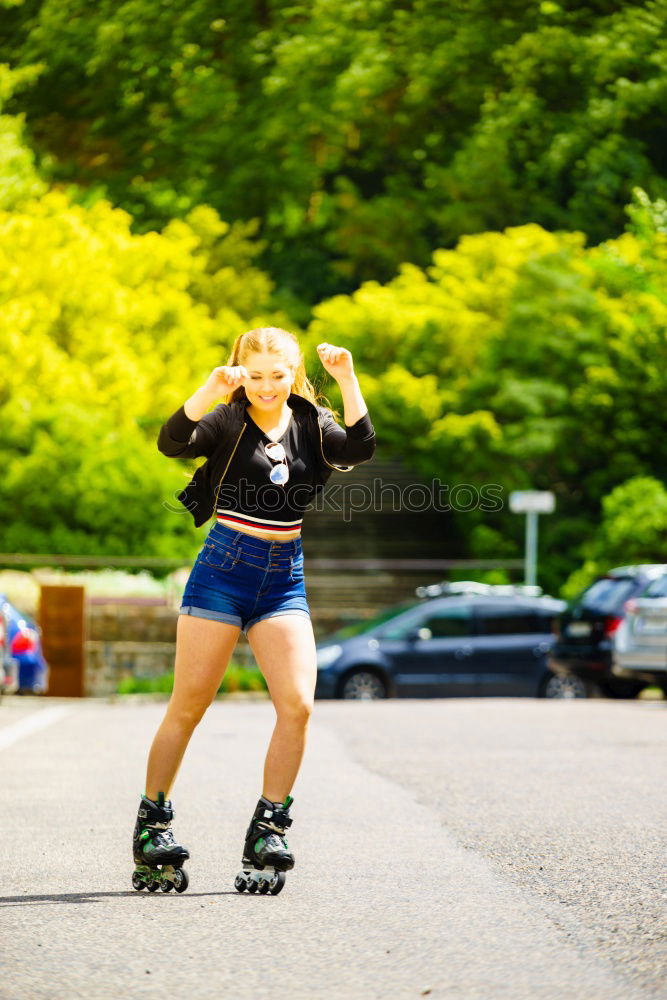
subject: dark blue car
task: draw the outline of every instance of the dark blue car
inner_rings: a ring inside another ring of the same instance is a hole
[[[504,696],[583,697],[586,693],[582,685],[552,673],[546,659],[553,642],[552,621],[565,608],[565,602],[546,596],[535,597],[493,594],[491,587],[488,594],[461,594],[407,602],[391,607],[374,619],[345,627],[317,643],[318,675],[316,697],[353,699],[410,696]]]
[[[5,662],[3,666],[2,684],[5,689],[21,694],[26,693],[44,693],[48,686],[48,665],[42,653],[40,628],[30,616],[21,612],[7,600],[6,595],[0,594],[0,616],[5,637]]]

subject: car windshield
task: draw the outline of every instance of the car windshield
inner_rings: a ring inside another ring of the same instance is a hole
[[[613,615],[621,610],[625,601],[631,596],[635,588],[635,580],[631,577],[604,577],[595,581],[580,597],[575,603],[583,608],[597,613]]]
[[[405,611],[422,603],[418,601],[405,601],[385,609],[372,618],[362,620],[351,623],[332,633],[327,636],[327,640],[336,638],[337,639],[347,638],[364,633],[380,625]]]

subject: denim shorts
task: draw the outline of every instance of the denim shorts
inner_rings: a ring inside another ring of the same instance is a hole
[[[216,521],[207,536],[194,564],[186,584],[179,613],[239,625],[246,636],[250,627],[261,620],[288,613],[311,617],[305,589],[301,539],[273,541],[263,539],[232,529]]]

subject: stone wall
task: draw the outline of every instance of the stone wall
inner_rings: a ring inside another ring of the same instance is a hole
[[[129,677],[159,677],[174,670],[175,643],[107,641],[92,641],[88,640],[85,649],[85,693],[90,696],[109,695],[117,692],[120,681]]]
[[[155,677],[173,671],[179,600],[174,603],[162,598],[114,598],[88,597],[86,601],[87,616],[84,689],[87,696],[108,695],[116,692],[120,681],[127,677]],[[416,584],[430,583],[442,578],[442,573],[337,572],[308,570],[306,565],[306,590],[312,615],[315,638],[319,639],[353,620],[371,616],[390,605],[413,597]],[[246,666],[255,665],[255,658],[242,633],[233,654],[234,661]]]
[[[85,647],[85,691],[88,696],[115,694],[121,680],[129,676],[156,677],[173,670],[174,663],[176,618],[173,610],[164,599],[156,598],[109,598],[87,597],[87,623]]]

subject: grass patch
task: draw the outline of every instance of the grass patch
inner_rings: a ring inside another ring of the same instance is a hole
[[[249,668],[234,663],[230,663],[217,693],[229,693],[241,691],[267,691],[265,679],[258,668]],[[156,677],[127,676],[119,682],[117,689],[118,694],[153,693],[172,693],[174,677],[173,671]]]
[[[649,686],[641,691],[639,695],[639,699],[650,700],[659,700],[662,698],[667,698],[667,694],[664,694],[661,688],[657,686]]]

